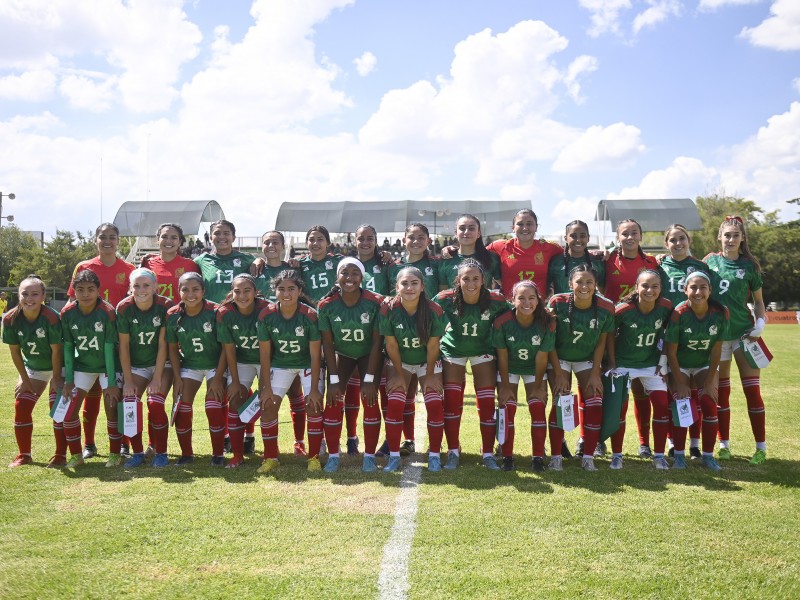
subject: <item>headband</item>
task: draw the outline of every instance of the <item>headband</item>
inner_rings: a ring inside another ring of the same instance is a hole
[[[339,276],[344,268],[349,265],[353,265],[357,267],[361,273],[363,279],[365,275],[365,270],[364,266],[361,261],[353,257],[346,257],[340,261],[337,267],[337,277]]]
[[[710,284],[711,282],[710,277],[704,272],[699,270],[691,272],[687,275],[686,280],[688,283],[689,279],[700,277],[704,279]]]
[[[151,279],[153,283],[157,283],[157,279],[155,274],[152,270],[145,268],[140,267],[135,269],[131,272],[129,278],[131,282],[138,277],[143,276],[147,277]]]

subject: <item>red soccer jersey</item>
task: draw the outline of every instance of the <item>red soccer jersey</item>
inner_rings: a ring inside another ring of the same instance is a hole
[[[163,296],[175,301],[179,294],[178,285],[179,278],[186,272],[195,272],[200,273],[200,270],[196,263],[191,259],[178,255],[172,260],[168,262],[164,261],[160,255],[147,255],[143,261],[142,266],[151,270],[156,274],[158,286],[158,295]]]
[[[503,294],[509,299],[512,287],[517,281],[526,280],[533,280],[544,298],[547,294],[547,277],[549,264],[552,257],[563,254],[563,248],[558,244],[543,240],[535,240],[530,248],[524,249],[519,245],[516,237],[508,240],[495,240],[487,248],[498,255],[500,259]]]
[[[98,276],[100,281],[100,297],[114,307],[128,295],[130,286],[129,277],[135,267],[121,259],[117,259],[113,265],[109,266],[104,265],[98,256],[89,260],[83,261],[76,266],[72,276],[73,280],[80,271],[89,269]],[[69,298],[74,299],[75,295],[73,286],[71,282],[67,293]]]
[[[655,258],[649,255],[642,256],[638,254],[635,258],[630,259],[621,255],[618,251],[613,251],[605,262],[605,280],[604,295],[616,304],[623,297],[633,291],[638,274],[643,270],[650,269],[658,272],[658,264]]]

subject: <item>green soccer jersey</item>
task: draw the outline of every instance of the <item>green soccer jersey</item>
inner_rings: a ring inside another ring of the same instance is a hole
[[[713,298],[725,306],[730,311],[730,323],[725,340],[739,339],[753,328],[754,321],[747,303],[752,297],[752,293],[761,289],[763,284],[762,277],[751,260],[741,257],[736,260],[730,260],[724,257],[719,253],[714,253],[706,256],[704,260],[711,272]]]
[[[373,335],[377,335],[378,319],[382,297],[367,290],[362,290],[360,298],[354,306],[348,308],[339,292],[322,300],[318,306],[319,328],[321,332],[328,331],[332,334],[336,352],[355,359],[369,355],[373,340]]]
[[[22,354],[24,365],[29,369],[36,371],[49,371],[53,369],[52,361],[51,346],[63,343],[61,322],[58,312],[47,306],[42,304],[39,314],[33,322],[28,321],[21,309],[10,311],[3,316],[2,341],[7,344],[19,346]]]
[[[454,288],[454,282],[458,272],[458,268],[465,259],[470,258],[477,259],[474,255],[470,256],[464,256],[459,253],[451,258],[442,258],[438,263],[438,273],[440,285],[450,288]],[[489,252],[491,263],[490,267],[484,270],[484,283],[487,288],[493,288],[492,280],[501,281],[500,266],[500,260],[497,254],[493,252]]]
[[[556,319],[556,343],[555,347],[559,359],[571,362],[580,362],[592,360],[596,348],[602,333],[614,333],[614,305],[606,298],[596,293],[595,306],[582,310],[573,307],[570,312],[570,300],[571,294],[559,294],[551,297],[548,304]]]
[[[365,270],[364,277],[362,283],[362,288],[383,296],[387,295],[389,288],[389,265],[383,265],[380,256],[371,258],[371,259],[363,263]]]
[[[671,256],[667,256],[661,262],[659,271],[661,275],[662,289],[662,297],[666,297],[675,306],[686,300],[685,286],[686,278],[692,272],[699,271],[709,273],[708,266],[703,262],[689,255],[684,259],[680,261],[675,260]]]
[[[689,302],[685,301],[676,307],[668,324],[665,338],[665,342],[677,344],[677,357],[679,365],[683,368],[698,368],[708,366],[711,352],[716,342],[728,339],[729,319],[728,309],[709,306],[708,312],[702,319],[698,319],[692,310]]]
[[[444,290],[437,295],[434,301],[441,306],[448,323],[445,333],[441,341],[441,350],[444,357],[460,358],[493,354],[492,337],[492,325],[495,318],[499,315],[509,310],[510,306],[500,292],[490,291],[490,304],[485,310],[481,310],[478,304],[463,304],[463,315],[458,315],[455,301],[457,296],[454,290]]]
[[[336,282],[336,274],[337,266],[345,256],[328,254],[321,261],[314,260],[309,256],[304,257],[299,261],[303,279],[306,287],[306,294],[316,303],[327,294]]]
[[[262,342],[270,342],[272,346],[271,366],[275,368],[292,369],[310,369],[311,363],[310,342],[321,340],[317,311],[299,302],[296,311],[292,318],[286,319],[281,313],[279,304],[272,304],[261,311],[258,320],[258,340]]]
[[[643,314],[636,304],[624,302],[616,305],[615,326],[617,332],[615,342],[616,366],[633,369],[653,367],[657,366],[660,358],[663,336],[673,307],[671,302],[662,296],[649,314]]]
[[[553,294],[569,293],[569,274],[573,268],[579,265],[586,264],[586,260],[582,257],[577,259],[567,255],[565,264],[565,256],[554,256],[549,262],[547,278],[548,283],[548,287],[553,289]],[[598,288],[603,288],[605,281],[605,265],[602,258],[594,258],[590,256],[590,260],[591,266],[597,275],[596,284]],[[541,290],[540,293],[546,295],[547,290]]]
[[[423,274],[425,291],[429,300],[431,300],[438,294],[440,286],[439,273],[439,267],[440,259],[427,256],[415,262],[407,262],[407,258],[403,258],[400,262],[390,266],[389,271],[389,295],[395,296],[396,292],[396,282],[398,273],[406,266],[412,266],[420,270]]]
[[[417,330],[416,314],[410,315],[402,305],[398,298],[382,304],[379,320],[380,335],[394,337],[397,341],[402,362],[415,365],[421,365],[427,363],[427,345],[423,344]],[[431,315],[429,338],[433,337],[442,338],[447,322],[440,306],[432,301],[428,301]]]
[[[222,302],[230,291],[233,280],[238,274],[249,273],[249,269],[255,258],[251,255],[236,251],[233,251],[225,256],[212,253],[204,253],[194,259],[199,268],[205,283],[205,298],[216,303]]]
[[[209,301],[204,301],[201,311],[196,316],[190,316],[183,311],[181,306],[175,306],[169,309],[167,316],[166,339],[168,343],[178,343],[180,352],[182,368],[205,371],[217,368],[222,348],[217,336],[217,322],[216,317],[218,305]]]
[[[90,373],[104,373],[110,377],[121,370],[118,361],[118,338],[115,309],[105,301],[98,299],[96,306],[88,315],[81,311],[77,302],[70,302],[62,310],[61,314],[63,335],[65,347],[65,364],[71,359],[75,371]],[[115,364],[106,364],[105,345],[114,346]],[[66,356],[71,351],[72,357]]]
[[[283,262],[278,266],[274,266],[265,265],[261,273],[255,279],[258,292],[265,298],[272,302],[276,301],[275,293],[271,286],[272,279],[284,270],[290,270],[291,268],[288,263]]]
[[[546,327],[535,324],[523,328],[515,317],[514,310],[505,313],[496,318],[493,325],[492,338],[492,343],[495,349],[506,349],[508,353],[508,366],[510,374],[523,375],[536,375],[536,357],[538,352],[547,353],[555,348],[555,323],[551,321]]]
[[[262,298],[256,298],[254,310],[248,315],[241,314],[237,306],[232,302],[221,305],[217,312],[217,337],[219,342],[223,344],[234,344],[236,349],[236,357],[237,363],[246,364],[260,364],[260,356],[257,327],[258,317],[261,311],[272,304]]]
[[[161,329],[165,327],[167,311],[173,304],[167,297],[156,295],[152,306],[146,312],[138,308],[132,296],[128,296],[117,305],[117,329],[118,333],[129,335],[130,358],[132,367],[137,368],[155,367],[158,350],[158,342]]]

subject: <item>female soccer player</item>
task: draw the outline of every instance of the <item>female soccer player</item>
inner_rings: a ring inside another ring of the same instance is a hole
[[[329,292],[336,279],[336,267],[343,257],[341,254],[333,254],[328,251],[331,244],[330,235],[326,227],[322,225],[314,225],[306,232],[306,244],[309,251],[309,255],[299,260],[300,266],[308,297],[316,304],[323,296]]]
[[[117,257],[119,242],[119,228],[112,223],[103,223],[95,229],[95,242],[98,252],[96,257],[79,263],[75,268],[67,294],[70,299],[75,299],[74,280],[78,273],[84,270],[90,270],[97,274],[99,281],[99,296],[114,308],[128,294],[130,285],[129,276],[134,266]],[[96,420],[99,414],[102,391],[99,385],[95,384],[88,392],[84,399],[82,414],[84,433],[84,443],[83,458],[87,459],[95,456],[97,451],[95,441]]]
[[[568,275],[575,266],[584,263],[592,267],[598,277],[598,288],[602,289],[605,278],[605,269],[602,257],[593,257],[588,249],[590,237],[588,226],[584,221],[574,220],[567,224],[564,237],[565,243],[562,257],[553,257],[550,261],[547,276],[548,287],[552,289],[552,294],[569,293]]]
[[[718,237],[722,247],[721,252],[707,255],[704,259],[712,272],[713,298],[723,304],[730,312],[730,327],[722,345],[719,380],[719,426],[720,446],[718,457],[724,460],[731,459],[729,436],[730,426],[730,382],[731,360],[735,358],[748,408],[748,413],[757,448],[749,463],[758,466],[766,461],[765,409],[760,390],[760,369],[751,367],[745,358],[741,342],[742,338],[758,339],[764,331],[766,314],[762,291],[762,278],[760,265],[749,249],[745,224],[741,216],[726,217],[720,226]],[[748,301],[752,302],[755,322],[747,305]]]
[[[552,296],[548,304],[556,319],[556,337],[555,350],[559,361],[552,361],[554,397],[561,393],[567,393],[571,386],[571,373],[575,373],[580,391],[584,399],[584,440],[587,448],[596,448],[601,426],[603,385],[600,377],[607,336],[614,331],[614,305],[596,291],[596,275],[589,265],[581,264],[574,268],[569,275],[571,293]],[[550,441],[553,455],[548,467],[554,470],[562,470],[562,458],[560,454],[564,432],[557,424],[557,403],[553,402],[550,415]],[[596,471],[592,454],[586,451],[582,459],[582,467],[588,471]]]
[[[201,254],[194,261],[199,268],[206,285],[206,299],[216,303],[222,302],[230,292],[232,283],[235,277],[242,273],[248,273],[250,267],[254,260],[252,255],[233,250],[233,244],[236,238],[236,228],[229,220],[217,220],[210,225],[211,239],[214,251]]]
[[[64,384],[61,368],[63,363],[63,349],[62,330],[59,314],[44,304],[46,291],[44,282],[37,275],[28,275],[19,285],[19,304],[3,316],[2,339],[9,347],[13,363],[19,375],[14,392],[14,430],[18,448],[18,455],[9,465],[9,469],[32,463],[31,451],[33,427],[32,413],[37,401],[50,381],[49,397],[51,406]],[[66,465],[67,444],[62,423],[53,423],[57,450],[47,466],[54,467]],[[80,454],[79,438],[73,448],[73,454]]]
[[[464,389],[462,385],[465,375],[467,361],[471,366],[481,429],[483,462],[484,466],[492,470],[499,469],[493,454],[495,431],[495,389],[497,378],[496,362],[492,345],[492,323],[497,316],[509,310],[509,305],[500,292],[486,289],[484,274],[481,263],[468,257],[460,265],[457,271],[453,289],[440,292],[433,301],[441,306],[449,325],[442,339],[441,346],[443,362],[445,431],[448,447],[448,459],[445,468],[454,469],[458,466],[460,450],[459,434],[463,403]]]
[[[536,284],[528,279],[515,283],[511,291],[513,310],[494,319],[492,339],[497,355],[499,389],[498,402],[501,407],[505,407],[507,433],[502,447],[503,461],[502,470],[509,471],[514,470],[513,453],[518,384],[522,379],[526,399],[531,416],[532,468],[535,472],[545,471],[544,455],[547,426],[545,411],[547,396],[545,380],[549,352],[554,349],[555,333],[555,324],[545,309],[543,300],[539,294]]]
[[[178,285],[181,303],[169,309],[167,317],[166,340],[168,344],[170,361],[174,377],[173,394],[178,404],[175,420],[175,429],[181,449],[181,457],[176,464],[181,465],[193,462],[192,429],[194,399],[202,383],[206,381],[205,411],[208,419],[212,450],[211,466],[224,467],[224,442],[227,402],[225,396],[225,383],[226,357],[217,338],[216,312],[219,306],[204,299],[204,282],[201,274],[190,272],[181,276]]]
[[[72,283],[76,299],[63,308],[61,314],[64,343],[65,381],[62,394],[66,398],[74,398],[73,402],[79,405],[98,380],[105,393],[105,406],[111,454],[119,455],[123,436],[117,430],[117,403],[120,399],[121,373],[117,372],[116,356],[118,340],[115,309],[100,297],[101,282],[97,274],[90,270],[81,270],[74,277]],[[84,458],[72,448],[76,440],[80,441],[80,424],[76,419],[62,424],[72,455],[66,466],[72,468],[82,465]]]
[[[633,292],[624,298],[616,305],[615,322],[616,337],[609,340],[609,367],[616,365],[616,371],[627,374],[631,381],[640,381],[653,407],[654,468],[664,470],[670,468],[664,456],[666,440],[670,426],[669,401],[667,387],[662,374],[662,367],[666,367],[666,356],[662,362],[661,346],[665,329],[673,308],[671,302],[661,296],[661,274],[655,271],[645,270],[638,274]],[[622,469],[622,451],[626,426],[627,399],[625,398],[621,412],[619,429],[612,436],[612,458],[610,468]]]
[[[605,283],[604,292],[606,297],[615,303],[633,291],[638,274],[645,269],[658,270],[658,264],[654,257],[645,254],[640,244],[643,236],[641,225],[633,219],[624,219],[617,224],[617,249],[605,259]],[[639,435],[639,456],[643,458],[654,458],[650,444],[650,423],[651,415],[650,400],[639,382],[634,382],[631,389],[634,397],[634,414]],[[587,452],[591,452],[592,448],[586,447]]]
[[[321,347],[317,312],[299,300],[304,296],[304,283],[301,274],[294,270],[285,270],[275,277],[273,284],[277,299],[276,304],[269,304],[259,312],[257,324],[258,343],[260,359],[259,395],[262,412],[261,428],[264,445],[264,461],[258,471],[263,473],[269,472],[278,467],[278,413],[282,399],[295,379],[299,376],[308,401],[309,435],[309,448],[308,471],[320,470],[319,453],[322,436]]]
[[[702,459],[705,466],[713,471],[719,471],[720,467],[713,455],[718,428],[717,403],[719,375],[718,371],[724,338],[728,337],[729,315],[727,308],[711,298],[711,280],[703,271],[694,271],[687,276],[685,284],[687,300],[676,307],[668,324],[665,340],[665,346],[670,368],[670,385],[676,400],[690,398],[692,386],[699,390],[702,413]],[[685,469],[685,444],[686,428],[672,427],[672,434],[675,447],[675,461],[672,468]]]
[[[167,312],[173,303],[167,298],[156,294],[157,280],[154,272],[145,268],[137,268],[131,274],[131,294],[117,305],[117,329],[119,337],[119,355],[124,384],[123,397],[134,397],[139,401],[146,389],[148,393],[147,399],[149,428],[155,453],[151,465],[159,469],[168,465],[167,446],[169,421],[165,409],[165,395],[172,383],[172,371],[164,368],[167,358],[167,345],[165,335],[165,327]],[[141,432],[130,439],[134,455],[124,463],[127,468],[140,467],[145,461]],[[106,464],[107,468],[121,465],[122,456],[112,453]]]
[[[490,289],[494,288],[494,281],[500,281],[500,262],[497,254],[488,251],[484,244],[481,231],[480,222],[474,215],[464,214],[457,219],[455,227],[456,239],[458,246],[458,252],[450,257],[443,258],[439,263],[439,272],[440,290],[452,289],[460,265],[465,259],[470,258],[479,263],[482,270],[485,286]]]
[[[248,399],[250,386],[259,374],[260,366],[260,357],[257,328],[257,324],[259,313],[271,303],[257,295],[255,280],[250,274],[242,273],[233,278],[230,292],[217,311],[217,336],[223,347],[228,368],[227,395],[229,406],[227,424],[233,456],[225,468],[237,468],[243,463],[245,450],[244,443],[245,424],[241,422],[237,409]]]
[[[381,348],[382,339],[378,331],[378,318],[382,297],[365,289],[361,289],[365,268],[357,259],[346,257],[337,266],[337,285],[319,303],[319,324],[326,364],[330,365],[330,371],[326,405],[324,413],[324,429],[329,455],[324,471],[335,472],[339,466],[339,450],[344,404],[344,383],[349,381],[354,372],[361,374],[357,380],[364,405],[364,425],[365,447],[362,469],[366,472],[376,471],[375,455],[380,429],[380,407],[378,399],[378,390],[384,357]]]
[[[535,282],[540,290],[547,290],[548,267],[552,259],[561,254],[563,250],[558,244],[535,238],[538,227],[538,219],[535,213],[529,208],[518,210],[512,221],[513,238],[506,240],[496,240],[489,245],[487,249],[499,256],[503,294],[510,297],[512,287],[517,281],[526,280],[531,280]]]
[[[201,272],[195,261],[180,255],[180,249],[186,242],[183,231],[180,225],[172,223],[165,223],[160,225],[156,233],[159,247],[159,255],[146,255],[141,259],[140,267],[149,269],[155,273],[158,286],[158,295],[165,297],[174,302],[178,295],[178,281],[183,274],[189,272]]]
[[[416,385],[412,381],[412,376],[416,376],[424,392],[427,415],[429,443],[428,469],[433,472],[441,471],[440,453],[444,426],[440,353],[439,341],[445,330],[446,321],[440,307],[428,299],[424,287],[424,275],[415,267],[407,266],[398,273],[396,283],[396,296],[383,304],[379,321],[380,334],[384,336],[386,352],[389,359],[387,364],[388,376],[387,390],[389,398],[386,416],[386,432],[390,455],[384,471],[393,473],[401,467],[400,442],[403,420],[402,416],[407,395],[416,392]],[[413,383],[415,392],[409,390]]]

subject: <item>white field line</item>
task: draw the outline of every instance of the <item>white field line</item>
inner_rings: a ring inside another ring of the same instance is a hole
[[[427,464],[427,437],[426,414],[418,405],[415,420],[415,448],[423,450],[407,458],[400,481],[400,490],[396,498],[395,519],[390,536],[384,548],[378,583],[378,599],[383,600],[402,600],[407,597],[409,589],[408,574],[409,560],[415,532],[418,501],[418,488],[421,478],[423,464]]]

